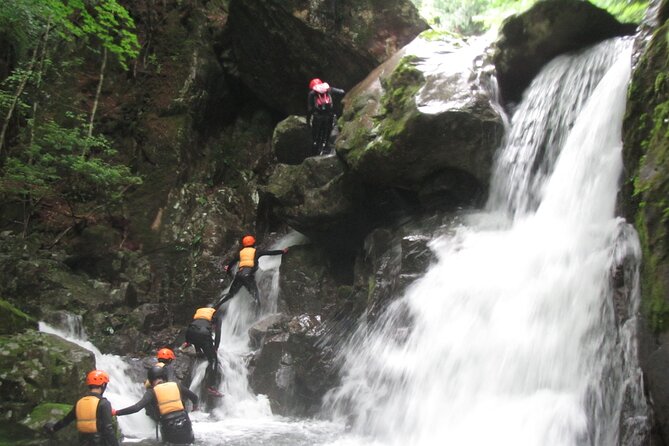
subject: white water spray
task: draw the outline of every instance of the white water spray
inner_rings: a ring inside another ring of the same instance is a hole
[[[637,405],[644,406],[634,346],[635,321],[633,317],[618,329],[611,297],[611,271],[620,263],[620,252],[637,255],[636,240],[628,226],[614,217],[614,207],[621,168],[621,128],[630,69],[630,43],[607,42],[578,56],[564,56],[551,63],[533,83],[512,121],[511,135],[499,159],[489,207],[494,213],[476,220],[490,222],[500,213],[512,218],[510,228],[492,230],[472,224],[458,229],[453,237],[441,237],[431,244],[439,262],[400,299],[392,304],[374,327],[360,329],[345,357],[343,385],[330,395],[328,407],[335,415],[348,416],[356,431],[388,445],[448,445],[608,446],[619,444],[623,394],[630,391]],[[408,336],[396,336],[405,329],[407,310],[411,319]],[[638,409],[637,423],[644,430],[644,407]],[[628,314],[635,315],[637,303],[631,303]]]

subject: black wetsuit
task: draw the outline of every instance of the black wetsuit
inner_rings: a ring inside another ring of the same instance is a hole
[[[308,93],[307,116],[307,122],[311,122],[312,134],[312,155],[324,154],[326,151],[331,132],[334,126],[334,118],[335,114],[332,94],[343,95],[346,91],[331,86],[327,94],[330,98],[329,107],[319,108],[316,104],[317,93],[313,90]]]
[[[238,270],[229,289],[228,293],[224,296],[216,303],[215,308],[217,308],[235,296],[242,286],[246,288],[253,297],[256,308],[256,313],[259,312],[261,303],[259,290],[255,280],[255,273],[258,268],[258,259],[263,256],[272,255],[280,255],[284,254],[284,250],[265,250],[263,251],[256,249],[253,261],[253,266],[249,267],[242,266]],[[228,270],[240,261],[240,252],[227,263]]]
[[[211,321],[204,319],[193,319],[187,328],[185,336],[187,342],[193,345],[198,352],[203,352],[209,363],[210,370],[216,370],[218,362],[217,351],[219,347],[221,338],[221,324],[222,312],[216,311],[213,316]]]
[[[159,416],[160,429],[163,442],[167,442],[175,444],[191,444],[194,440],[194,436],[190,419],[185,410],[181,410]],[[132,414],[153,405],[153,413],[159,413],[156,396],[153,389],[148,389],[145,393],[140,401],[132,405],[117,411],[115,415],[120,416]],[[197,395],[181,384],[177,383],[182,401],[185,395],[196,407],[199,401]]]
[[[94,396],[100,399],[96,412],[96,421],[97,433],[79,433],[79,446],[119,446],[112,420],[111,409],[111,405],[109,401],[97,393],[89,392],[84,396]],[[53,427],[54,432],[59,430],[76,420],[76,403],[70,412],[62,419],[56,423]]]

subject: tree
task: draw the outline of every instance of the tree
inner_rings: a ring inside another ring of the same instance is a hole
[[[0,3],[0,25],[6,29],[18,53],[23,55],[23,61],[2,84],[0,90],[0,116],[4,116],[0,130],[0,194],[5,201],[16,200],[23,205],[23,226],[25,235],[35,210],[48,200],[65,202],[73,222],[77,219],[84,203],[111,204],[131,185],[140,183],[141,179],[115,159],[117,153],[105,136],[94,135],[93,126],[109,54],[126,70],[128,60],[137,56],[139,45],[133,31],[134,23],[127,11],[114,0],[13,0]],[[52,84],[69,76],[72,59],[62,59],[56,62],[49,56],[49,48],[75,39],[102,57],[98,84],[89,116],[52,110],[47,112],[49,99],[43,90],[43,78],[48,74]],[[6,139],[11,122],[18,123],[10,141]],[[44,104],[44,112],[38,114],[38,104]]]
[[[497,28],[507,16],[525,11],[538,0],[412,0],[424,17],[436,27],[465,35],[480,34],[490,29]],[[622,22],[640,23],[648,5],[648,0],[590,0],[593,4],[608,11]]]

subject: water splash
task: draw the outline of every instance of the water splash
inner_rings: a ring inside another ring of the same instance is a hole
[[[634,346],[635,326],[633,318],[617,326],[611,295],[612,272],[617,266],[616,251],[634,252],[634,233],[613,215],[621,166],[621,127],[630,68],[630,42],[608,41],[580,55],[560,57],[547,66],[530,88],[512,121],[511,135],[498,161],[489,214],[477,216],[450,237],[441,237],[430,244],[439,261],[398,300],[393,303],[374,327],[361,327],[345,356],[343,385],[330,394],[327,409],[335,416],[346,417],[357,432],[389,445],[585,445],[610,446],[618,443],[622,418],[644,431],[647,422]],[[623,395],[634,395],[633,415],[623,414]],[[504,225],[477,224],[495,219],[494,213],[513,217]],[[412,326],[406,326],[405,311],[411,313]],[[636,303],[630,303],[629,313],[634,316]]]

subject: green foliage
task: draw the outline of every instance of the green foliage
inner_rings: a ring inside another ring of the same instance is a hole
[[[141,179],[131,174],[129,167],[119,164],[113,164],[112,160],[116,152],[104,136],[88,136],[83,122],[71,127],[65,127],[50,119],[36,128],[32,143],[21,145],[7,158],[0,184],[0,193],[3,198],[22,200],[28,197],[34,202],[46,198],[64,198],[72,205],[92,200],[111,202],[119,199],[121,190],[125,186],[141,183]]]
[[[0,28],[5,31],[16,48],[22,53],[41,35],[47,26],[51,26],[59,36],[67,40],[77,39],[87,41],[95,39],[110,52],[116,55],[121,64],[125,69],[127,60],[137,56],[139,47],[137,37],[132,31],[135,27],[134,21],[126,9],[115,0],[13,0],[0,2]]]
[[[488,30],[498,28],[505,18],[511,15],[520,13],[531,7],[538,0],[412,0],[423,16],[435,28],[444,29],[466,35],[474,35],[483,33]],[[601,8],[605,9],[622,22],[640,23],[648,4],[648,0],[591,0],[592,3]]]

